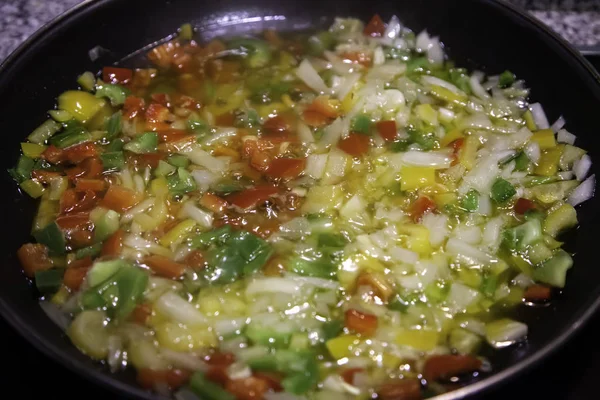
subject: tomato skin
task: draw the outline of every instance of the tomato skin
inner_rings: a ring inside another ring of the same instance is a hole
[[[75,213],[67,215],[62,215],[56,218],[56,222],[62,230],[67,230],[85,227],[90,223],[89,216],[89,212],[82,212],[78,213]]]
[[[243,379],[229,380],[225,386],[225,389],[239,400],[260,400],[264,398],[264,394],[268,391],[270,387],[267,381],[257,377],[253,376]]]
[[[435,355],[428,358],[425,363],[423,370],[423,375],[426,380],[431,381],[436,381],[440,379],[444,380],[452,378],[454,376],[479,370],[482,364],[481,360],[469,355],[455,355],[448,354],[444,355]]]
[[[68,161],[72,163],[77,164],[88,158],[92,157],[96,157],[98,154],[98,149],[95,144],[90,142],[86,142],[73,146],[67,148],[63,150],[63,158]]]
[[[196,270],[200,270],[204,268],[206,265],[206,261],[204,255],[198,250],[194,250],[188,254],[184,260],[184,264]]]
[[[130,189],[117,185],[111,185],[107,191],[104,197],[100,203],[105,207],[121,213],[136,205],[141,199],[139,194]]]
[[[365,28],[363,33],[368,36],[375,37],[381,37],[384,33],[386,29],[385,24],[379,15],[375,14]]]
[[[131,320],[141,325],[145,325],[148,319],[152,314],[152,309],[150,304],[145,303],[141,303],[136,306],[133,311],[131,315]]]
[[[535,203],[531,200],[524,198],[520,198],[515,202],[514,209],[516,213],[521,215],[525,214],[528,210],[534,209],[536,208]]]
[[[31,278],[35,275],[35,272],[47,270],[53,267],[53,263],[48,254],[49,252],[48,248],[44,245],[36,243],[27,243],[20,247],[17,252],[17,256],[26,275]]]
[[[535,284],[528,287],[527,288],[524,293],[523,296],[524,299],[529,302],[543,302],[547,301],[551,299],[552,291],[550,287],[543,285],[539,284]]]
[[[343,370],[340,374],[343,380],[347,383],[352,385],[353,384],[354,376],[356,373],[360,373],[366,371],[362,368],[348,368]]]
[[[329,102],[329,96],[319,96],[303,111],[303,120],[309,125],[315,127],[320,127],[329,123],[339,115],[335,107]]]
[[[343,151],[352,156],[360,156],[368,152],[370,145],[370,138],[366,135],[355,133],[350,133],[346,138],[339,141],[338,146]]]
[[[115,67],[108,66],[103,68],[102,75],[103,81],[108,83],[115,84],[125,84],[131,79],[133,75],[133,70],[125,68]]]
[[[98,195],[93,191],[87,190],[83,192],[78,192],[74,189],[67,189],[62,195],[59,202],[59,209],[61,214],[65,214],[82,211],[87,211],[94,207],[98,202]]]
[[[97,192],[105,190],[106,185],[106,181],[99,179],[95,179],[79,178],[76,182],[75,190],[79,192],[84,192],[89,190]]]
[[[157,371],[147,368],[143,368],[137,370],[137,382],[143,387],[147,389],[153,389],[156,384],[162,383],[166,384],[171,389],[179,388],[188,382],[191,376],[191,372],[180,369],[170,369]]]
[[[177,263],[173,261],[169,258],[164,256],[156,255],[151,255],[144,258],[143,263],[147,265],[156,275],[167,278],[172,279],[176,279],[181,277],[185,272],[185,266],[181,264]]]
[[[42,159],[44,159],[50,163],[55,164],[59,163],[59,162],[63,161],[63,150],[53,145],[49,145],[44,151],[41,156]]]
[[[206,208],[215,213],[223,213],[228,205],[227,201],[220,197],[214,194],[210,193],[205,193],[200,200],[200,205]]]
[[[377,328],[378,324],[378,319],[375,315],[363,313],[357,310],[353,309],[348,309],[345,314],[345,326],[349,329],[358,333],[362,334],[366,336],[370,336],[374,334]]]
[[[128,119],[132,119],[141,114],[144,110],[145,103],[143,99],[138,97],[132,96],[128,96],[125,100],[122,110],[124,118]]]
[[[426,213],[433,211],[437,208],[436,203],[427,196],[420,196],[411,206],[411,215],[414,222],[419,222]]]
[[[261,185],[227,196],[227,201],[237,207],[244,209],[253,208],[269,199],[272,196],[276,194],[280,191],[277,187],[268,185]]]
[[[304,170],[306,163],[306,159],[302,158],[277,158],[272,160],[264,174],[272,178],[295,178],[299,176]]]
[[[82,259],[71,262],[67,267],[64,274],[63,280],[63,284],[67,287],[72,290],[79,290],[88,272],[92,265],[92,258],[88,256]]]
[[[389,382],[381,386],[377,391],[378,399],[385,400],[422,400],[421,385],[420,380],[413,378],[406,378],[393,382]]]
[[[120,255],[122,251],[123,247],[123,243],[125,232],[121,229],[119,229],[111,235],[103,244],[101,252],[101,255],[104,256],[116,257]]]
[[[397,137],[397,131],[396,122],[392,120],[385,121],[380,121],[376,123],[376,128],[379,133],[384,140],[388,142],[394,141]]]

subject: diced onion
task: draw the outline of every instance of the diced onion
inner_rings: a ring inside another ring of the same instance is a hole
[[[135,206],[122,215],[120,222],[121,224],[126,223],[131,221],[135,215],[139,214],[144,212],[153,206],[155,202],[155,198],[148,198]]]
[[[484,100],[486,100],[490,98],[489,94],[486,91],[482,86],[480,82],[480,77],[479,77],[474,74],[470,77],[470,78],[469,82],[472,90],[475,95],[480,98]]]
[[[183,206],[181,212],[183,215],[192,219],[199,223],[203,227],[207,229],[212,227],[213,219],[212,214],[199,208],[194,205],[192,201],[187,201]]]
[[[541,104],[539,103],[532,103],[529,108],[532,114],[535,123],[538,129],[548,129],[550,126],[546,115]]]
[[[567,202],[573,206],[575,206],[584,202],[593,197],[595,188],[595,175],[591,175],[576,188],[569,196]]]
[[[563,116],[561,116],[552,124],[551,129],[556,133],[558,132],[565,126],[566,122]]]
[[[297,130],[298,136],[300,140],[304,143],[313,143],[314,141],[314,137],[311,130],[310,129],[307,125],[300,121],[298,123]]]
[[[573,145],[575,142],[576,138],[577,137],[565,129],[559,129],[557,135],[557,141],[561,143],[565,143]]]
[[[163,358],[164,358],[171,363],[180,368],[184,368],[193,371],[205,371],[209,368],[207,364],[201,359],[197,356],[189,353],[179,352],[164,348],[160,348],[160,352]]]
[[[428,75],[424,75],[421,77],[421,81],[430,85],[433,85],[442,87],[447,89],[454,93],[459,94],[464,94],[460,89],[451,83],[442,79],[432,76]]]
[[[400,21],[398,17],[394,15],[390,20],[383,35],[382,34],[381,43],[388,46],[392,46],[396,38],[399,38],[402,27]]]
[[[209,171],[203,170],[195,170],[191,172],[192,176],[196,181],[198,185],[201,192],[207,191],[211,185],[215,183],[219,180],[219,176],[216,175]]]
[[[579,160],[575,161],[573,166],[573,170],[578,181],[582,181],[587,175],[592,165],[591,159],[588,154],[584,154]]]
[[[304,59],[296,70],[296,75],[309,87],[317,92],[321,93],[325,93],[329,92],[329,90],[322,78],[319,75],[312,65],[308,59]]]
[[[196,146],[189,146],[178,153],[188,157],[192,163],[202,166],[212,172],[216,174],[222,174],[226,172],[228,168],[228,163],[225,159],[219,158],[214,157],[205,151]]]
[[[446,245],[446,251],[460,258],[468,259],[467,260],[476,264],[490,264],[495,262],[496,260],[487,253],[482,251],[468,243],[464,241],[454,238],[450,238]]]
[[[173,292],[169,291],[158,298],[154,304],[154,308],[163,315],[168,317],[175,321],[186,324],[203,324],[207,322],[206,317],[193,305],[182,298]]]
[[[388,253],[393,260],[397,262],[403,262],[409,264],[415,264],[419,258],[418,254],[412,251],[403,248],[401,247],[395,246],[388,249]]]
[[[402,154],[402,162],[408,165],[424,167],[432,167],[438,169],[444,169],[450,167],[452,160],[451,156],[446,152],[439,151],[437,152],[432,151],[428,152],[414,151],[409,151]]]
[[[214,134],[208,136],[203,142],[203,144],[208,146],[213,145],[217,143],[222,142],[230,138],[235,137],[238,133],[237,128],[229,127],[217,127]]]

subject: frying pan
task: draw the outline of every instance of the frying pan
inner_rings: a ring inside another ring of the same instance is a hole
[[[6,60],[0,69],[0,126],[3,144],[0,149],[0,160],[3,172],[14,165],[18,156],[19,142],[46,118],[46,111],[54,106],[56,96],[66,89],[75,87],[76,77],[84,70],[97,71],[102,67],[136,55],[135,51],[169,36],[184,22],[191,22],[197,29],[201,39],[266,29],[295,30],[328,25],[334,16],[353,16],[366,20],[377,12],[386,20],[395,13],[405,25],[417,32],[423,29],[441,37],[451,58],[461,65],[495,74],[510,69],[532,89],[531,100],[542,102],[551,121],[563,115],[567,121],[567,128],[578,136],[578,145],[588,150],[595,163],[592,173],[596,173],[600,158],[598,113],[600,109],[600,76],[574,49],[539,22],[507,3],[489,0],[469,0],[323,1],[239,0],[202,1],[194,0],[100,0],[82,4],[54,21],[31,38]],[[567,238],[567,250],[575,254],[575,267],[569,271],[567,287],[548,307],[534,308],[522,306],[516,310],[516,317],[529,323],[529,336],[526,343],[490,353],[493,371],[472,385],[438,397],[443,400],[481,394],[532,367],[558,348],[586,322],[600,304],[600,276],[596,232],[600,197],[595,197],[579,207],[580,227]],[[2,214],[1,232],[0,313],[16,330],[42,352],[74,371],[123,395],[145,399],[158,399],[162,397],[137,388],[131,370],[112,375],[103,365],[93,362],[73,347],[60,329],[51,322],[38,305],[35,291],[21,272],[15,254],[21,244],[30,240],[29,233],[36,202],[19,193],[7,173],[2,173],[0,179]],[[96,57],[89,58],[91,49]]]

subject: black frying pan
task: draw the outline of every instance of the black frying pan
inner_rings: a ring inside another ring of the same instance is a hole
[[[82,4],[44,28],[8,58],[0,69],[0,129],[2,133],[1,161],[3,172],[16,162],[20,141],[47,117],[45,112],[55,104],[55,97],[66,89],[75,87],[76,76],[86,70],[94,71],[123,59],[132,53],[175,32],[180,23],[193,22],[203,40],[214,36],[273,28],[284,30],[300,29],[326,25],[337,15],[355,16],[365,20],[378,12],[386,20],[394,13],[415,32],[427,28],[430,33],[441,36],[452,58],[460,65],[482,69],[494,75],[508,68],[532,87],[532,99],[543,103],[551,121],[562,114],[568,122],[567,128],[579,137],[578,144],[589,151],[594,162],[593,173],[597,173],[600,160],[599,133],[600,77],[576,51],[537,21],[506,3],[488,0],[451,0],[341,1],[224,0],[214,1],[182,0],[101,0]],[[581,225],[569,238],[567,250],[575,253],[575,267],[569,272],[567,286],[561,295],[548,307],[534,309],[522,306],[517,312],[531,327],[527,344],[498,351],[492,357],[493,373],[474,384],[439,398],[454,399],[483,392],[530,368],[559,347],[582,326],[600,305],[600,270],[596,234],[600,196],[585,203],[579,210]],[[35,202],[19,193],[7,173],[1,173],[0,184],[2,188],[2,268],[0,274],[0,314],[39,350],[71,369],[122,394],[148,399],[160,398],[135,386],[131,371],[111,376],[102,365],[93,362],[79,352],[40,309],[33,289],[22,274],[15,256],[17,248],[28,240]],[[100,58],[91,61],[88,51],[100,45]]]

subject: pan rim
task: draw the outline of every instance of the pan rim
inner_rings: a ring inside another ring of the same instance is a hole
[[[43,354],[75,373],[118,394],[149,400],[167,399],[167,397],[155,394],[122,382],[111,375],[91,368],[82,361],[70,357],[49,340],[31,329],[31,325],[14,312],[9,304],[0,298],[0,316],[21,336]],[[454,391],[437,396],[436,400],[454,400],[485,393],[502,385],[530,370],[542,361],[559,350],[588,323],[591,317],[600,307],[600,296],[594,296],[600,289],[591,294],[590,299],[585,306],[580,309],[570,326],[566,326],[560,333],[542,347],[533,352],[530,356],[503,370],[479,381]],[[562,37],[525,10],[504,0],[477,0],[503,11],[505,18],[519,19],[540,34],[540,40],[553,43],[554,47],[567,52],[565,56],[584,70],[577,73],[582,77],[587,74],[595,83],[595,89],[600,94],[600,74],[584,56]],[[45,24],[16,48],[0,65],[0,77],[8,73],[16,62],[40,39],[94,6],[120,0],[85,0]]]

